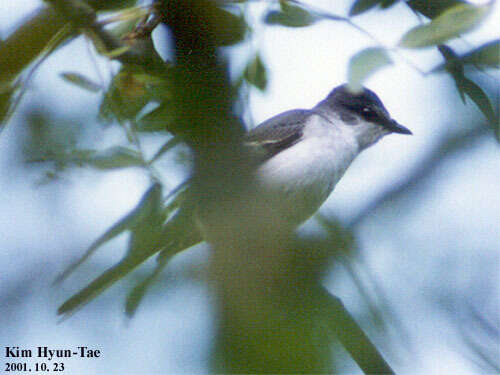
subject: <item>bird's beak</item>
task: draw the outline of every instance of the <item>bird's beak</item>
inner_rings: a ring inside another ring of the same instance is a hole
[[[392,119],[388,119],[388,121],[382,125],[384,126],[384,127],[394,133],[404,134],[411,135],[413,134],[410,130]]]

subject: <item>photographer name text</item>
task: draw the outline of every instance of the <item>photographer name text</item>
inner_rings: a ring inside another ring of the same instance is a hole
[[[101,354],[100,350],[90,348],[86,346],[78,346],[71,349],[65,348],[67,349],[52,348],[45,346],[39,346],[33,349],[22,348],[18,346],[6,346],[4,352],[5,358],[42,358],[49,361],[56,358],[70,358],[74,357],[83,358],[99,358]]]

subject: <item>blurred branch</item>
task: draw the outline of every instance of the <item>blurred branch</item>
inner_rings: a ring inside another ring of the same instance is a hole
[[[418,186],[426,182],[432,176],[433,172],[439,168],[446,158],[456,153],[461,151],[466,147],[470,147],[487,135],[491,130],[486,126],[477,126],[472,129],[460,134],[452,136],[443,140],[418,165],[408,177],[397,185],[390,188],[374,201],[368,205],[356,216],[348,223],[348,227],[352,229],[355,228],[377,211],[382,209],[388,205],[392,205],[397,200],[402,199],[407,195],[410,190],[416,190]]]

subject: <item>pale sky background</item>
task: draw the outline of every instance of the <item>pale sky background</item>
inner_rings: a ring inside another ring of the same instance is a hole
[[[55,311],[60,303],[121,256],[126,240],[125,235],[102,247],[91,263],[62,287],[54,289],[50,284],[56,274],[87,247],[102,232],[133,207],[148,185],[148,178],[134,170],[99,173],[86,170],[68,173],[60,184],[37,186],[40,170],[19,170],[24,117],[18,113],[0,136],[0,196],[3,200],[0,217],[0,297],[8,290],[16,292],[0,301],[0,346],[72,348],[85,345],[102,351],[102,358],[93,360],[64,360],[69,374],[104,374],[203,373],[207,371],[208,347],[213,332],[209,294],[203,284],[192,280],[185,274],[206,264],[207,250],[201,246],[177,257],[168,269],[167,276],[155,288],[155,298],[146,298],[136,317],[129,322],[123,312],[126,280],[59,325]],[[481,279],[481,290],[488,289],[498,319],[500,297],[499,289],[500,199],[500,152],[492,137],[487,137],[455,158],[449,158],[418,193],[417,204],[400,205],[399,221],[387,223],[382,216],[366,222],[357,233],[363,250],[358,265],[375,276],[410,337],[412,353],[405,351],[405,343],[395,330],[389,337],[402,347],[397,356],[387,358],[398,374],[470,374],[481,373],[463,354],[450,321],[430,305],[433,288],[464,290],[471,287],[470,282],[482,270],[494,279]],[[413,131],[413,137],[393,135],[363,153],[351,167],[321,210],[347,222],[377,196],[411,172],[434,145],[449,132],[460,132],[479,111],[472,105],[463,106],[458,95],[449,90],[452,80],[445,75],[422,76],[395,54],[394,64],[371,77],[365,84],[378,94],[393,117]],[[232,50],[240,60],[258,48],[269,71],[269,88],[264,94],[252,89],[250,95],[250,113],[256,124],[284,110],[311,107],[326,96],[331,88],[346,81],[347,63],[353,54],[372,43],[369,39],[344,24],[324,21],[301,30],[260,25],[258,4],[255,8],[255,39]],[[93,123],[99,98],[62,81],[59,74],[65,71],[77,71],[100,80],[85,42],[80,38],[48,58],[33,77],[19,112],[30,103],[42,103],[71,118],[84,117]],[[355,18],[355,22],[371,32],[387,46],[395,45],[400,35],[419,21],[400,3],[387,12],[372,11]],[[19,0],[14,2],[0,1],[0,37],[4,37],[42,1]],[[494,12],[483,25],[452,45],[462,51],[498,37],[499,8],[496,4]],[[344,278],[331,274],[324,283],[339,296],[354,315],[360,310],[359,296],[352,295],[352,285]],[[440,55],[434,50],[404,52],[404,56],[425,72],[440,62]],[[90,137],[100,148],[123,142],[124,136],[116,129],[103,129]],[[308,3],[344,16],[351,2],[320,0]],[[100,74],[107,80],[117,65],[98,59]],[[182,178],[177,169],[167,174],[172,187]],[[356,374],[355,365],[346,363],[346,370]],[[388,343],[377,342],[384,354]],[[314,227],[312,220],[304,228]],[[458,250],[461,258],[453,257]]]

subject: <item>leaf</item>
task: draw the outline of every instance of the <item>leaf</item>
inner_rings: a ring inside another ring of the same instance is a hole
[[[116,146],[108,149],[102,152],[97,153],[90,158],[87,162],[91,165],[96,168],[105,170],[108,169],[112,169],[128,167],[141,166],[145,164],[141,156],[137,151],[121,146]]]
[[[349,16],[355,16],[365,12],[371,9],[379,4],[382,0],[356,0],[351,7],[349,11]]]
[[[308,26],[314,23],[318,20],[318,17],[312,14],[306,10],[296,5],[291,5],[289,2],[281,0],[280,3],[281,7],[281,11],[270,11],[265,17],[264,22],[271,25],[280,25],[290,27],[303,27]]]
[[[148,215],[151,210],[151,206],[161,199],[161,185],[155,184],[146,191],[135,208],[113,225],[103,234],[93,242],[81,258],[69,266],[55,279],[54,284],[62,282],[82,264],[103,244],[127,230],[129,230],[137,225],[144,217]]]
[[[109,287],[129,273],[151,256],[160,251],[158,258],[158,264],[153,273],[135,287],[127,299],[126,308],[128,316],[132,316],[148,288],[172,256],[200,242],[202,238],[194,223],[193,204],[185,204],[184,196],[187,191],[182,183],[181,189],[176,189],[177,197],[165,208],[162,203],[161,185],[155,184],[146,195],[148,196],[140,219],[136,221],[131,226],[132,232],[127,253],[121,261],[107,270],[97,278],[61,305],[58,310],[58,314],[69,314],[89,302]],[[183,206],[171,219],[164,223],[167,213],[173,207],[178,207],[179,199],[184,202]]]
[[[61,74],[62,78],[68,82],[73,84],[85,90],[92,92],[98,92],[102,90],[102,88],[99,84],[95,83],[91,80],[83,75],[79,73],[70,72],[66,72]]]
[[[161,258],[159,257],[155,268],[152,273],[143,280],[136,285],[127,296],[125,306],[125,312],[129,318],[133,317],[139,305],[146,293],[149,288],[156,280],[169,261],[171,257],[165,257]]]
[[[41,61],[64,42],[74,35],[74,30],[64,26],[68,23],[53,7],[46,6],[38,8],[33,14],[22,21],[20,20],[18,27],[14,28],[0,45],[0,91],[12,84],[21,73],[31,65],[33,68],[39,66]],[[38,63],[33,64],[36,60]]]
[[[131,49],[131,46],[124,46],[111,50],[107,50],[103,48],[102,49],[98,48],[96,48],[100,54],[109,58],[110,59],[114,59],[122,55]],[[94,41],[94,45],[99,46],[99,44]]]
[[[137,130],[143,132],[155,132],[171,130],[175,130],[175,111],[171,103],[166,102],[161,104],[157,107],[142,116],[138,121]]]
[[[382,0],[380,3],[380,5],[382,9],[386,9],[390,7],[395,4],[398,0]]]
[[[150,163],[152,163],[159,159],[164,154],[180,143],[181,143],[182,139],[179,137],[174,137],[170,139],[156,152],[156,154],[151,158]]]
[[[133,288],[127,297],[125,308],[127,315],[131,318],[135,313],[138,306],[142,300],[148,289],[156,280],[168,262],[174,255],[195,245],[203,240],[200,233],[197,229],[194,220],[193,206],[185,202],[185,193],[189,194],[187,190],[182,190],[178,192],[176,198],[167,206],[167,211],[171,210],[172,206],[177,207],[179,204],[178,200],[181,200],[184,204],[179,210],[163,227],[160,243],[164,245],[157,258],[157,263],[155,268],[152,273]]]
[[[150,75],[144,73],[140,68],[127,65],[123,65],[120,70],[113,78],[111,84],[103,97],[99,110],[99,116],[102,120],[110,122],[116,120],[120,122],[127,119],[135,119],[137,115],[151,99],[149,92],[151,81],[155,79]]]
[[[387,363],[382,355],[370,340],[348,311],[344,306],[340,299],[332,295],[323,288],[317,293],[316,304],[321,307],[321,311],[325,311],[324,316],[326,320],[327,326],[349,353],[357,364],[365,374],[396,374]]]
[[[370,47],[359,52],[350,59],[348,71],[348,80],[350,88],[354,91],[360,91],[362,88],[362,83],[368,77],[385,66],[392,64],[392,61],[384,48],[374,47]]]
[[[123,9],[124,8],[128,8],[134,6],[137,2],[137,0],[89,0],[85,1],[88,2],[94,9],[99,10],[108,10],[106,11],[114,10],[114,11]]]
[[[4,125],[7,121],[9,117],[9,115],[12,111],[12,104],[16,101],[14,100],[17,87],[6,87],[4,88],[0,88],[0,134],[3,129]]]
[[[413,28],[403,35],[399,45],[406,48],[419,48],[426,47],[443,43],[448,40],[456,37],[471,30],[479,24],[485,17],[490,9],[490,5],[476,6],[469,4],[460,4],[446,10],[440,15],[429,23],[419,26]]]
[[[266,89],[268,81],[267,76],[266,68],[263,63],[260,56],[258,54],[250,61],[245,69],[244,74],[245,80],[262,91]]]
[[[431,0],[433,1],[426,0],[410,0],[405,3],[414,11],[418,12],[431,19],[435,18],[447,9],[459,4],[463,4],[466,2],[462,0]]]
[[[445,68],[450,74],[454,80],[458,91],[465,105],[465,95],[471,98],[492,125],[497,126],[497,119],[492,105],[483,89],[465,76],[463,64],[453,49],[445,45],[438,46],[438,51],[442,54],[446,61]]]
[[[457,55],[453,49],[445,45],[439,45],[438,50],[444,58],[446,62],[445,67],[446,71],[452,76],[455,82],[460,95],[461,99],[464,104],[466,103],[465,94],[460,88],[459,82],[465,78],[463,65],[459,59]]]
[[[500,40],[498,39],[487,43],[475,49],[461,57],[462,62],[468,64],[481,65],[489,66],[495,68],[499,68],[500,62]]]
[[[244,16],[242,15],[236,15],[226,10],[216,7],[214,11],[213,19],[215,31],[215,40],[217,45],[222,46],[226,46],[233,45],[240,42],[245,38],[247,27]]]
[[[386,9],[392,6],[398,0],[356,0],[352,6],[349,12],[349,16],[355,16],[365,12],[373,8],[378,5],[381,9]]]
[[[130,227],[131,233],[128,250],[126,254],[121,261],[107,270],[85,287],[62,304],[58,310],[58,314],[69,314],[78,308],[82,307],[109,287],[129,273],[148,258],[161,249],[162,245],[161,239],[162,231],[162,226],[164,218],[162,207],[161,184],[154,184],[141,200],[142,204],[139,214],[134,222]]]
[[[462,80],[457,85],[461,91],[471,98],[484,115],[493,126],[497,126],[497,119],[491,103],[488,97],[481,87],[476,84],[476,83],[465,77],[464,76]]]

